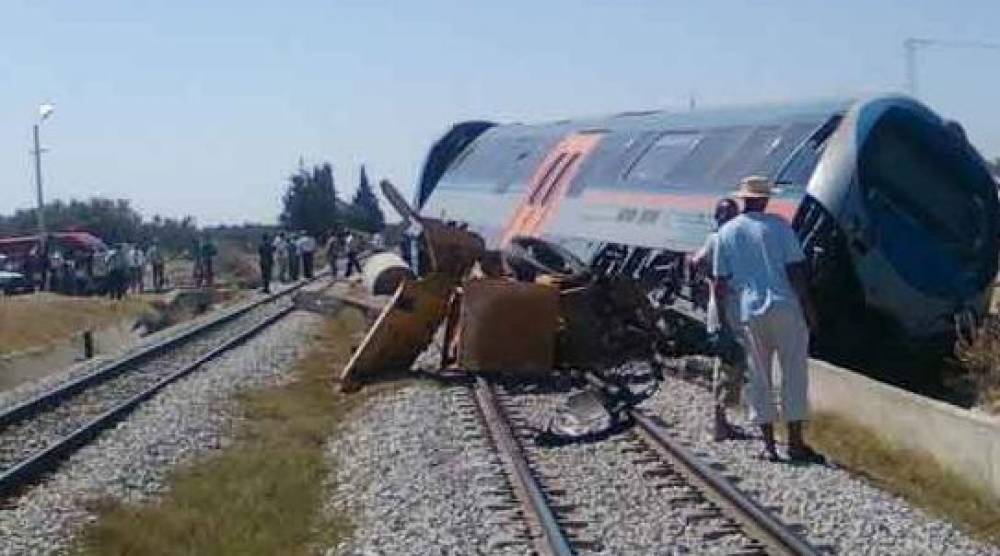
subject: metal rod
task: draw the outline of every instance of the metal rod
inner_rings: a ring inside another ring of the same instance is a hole
[[[747,524],[759,530],[765,538],[758,539],[771,545],[782,553],[797,556],[816,556],[817,550],[754,500],[713,469],[700,461],[692,452],[670,436],[666,431],[638,409],[633,408],[627,412],[637,425],[637,431],[651,446],[668,459],[679,464],[680,470],[693,477],[708,487],[712,492],[738,511]],[[593,373],[587,372],[583,375],[586,382],[605,390],[611,385]]]
[[[474,391],[475,397],[498,450],[509,466],[511,473],[512,485],[521,496],[522,502],[533,515],[539,529],[536,547],[540,553],[549,556],[572,556],[574,552],[571,547],[547,501],[546,497],[528,465],[520,448],[512,433],[506,425],[491,386],[483,377],[477,377]]]

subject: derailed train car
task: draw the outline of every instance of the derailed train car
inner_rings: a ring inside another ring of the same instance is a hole
[[[768,176],[781,187],[768,209],[789,218],[801,238],[809,263],[822,325],[817,344],[823,350],[853,351],[862,345],[948,346],[960,324],[969,323],[984,315],[998,263],[998,200],[996,186],[985,164],[957,124],[942,119],[917,101],[897,95],[864,99],[687,112],[630,112],[599,119],[569,120],[537,125],[469,122],[457,125],[429,152],[414,201],[424,215],[465,222],[485,237],[489,246],[500,247],[519,236],[539,237],[558,243],[602,271],[624,273],[677,292],[684,274],[678,271],[684,254],[698,248],[713,226],[711,215],[715,202],[732,191],[739,179],[750,174]]]

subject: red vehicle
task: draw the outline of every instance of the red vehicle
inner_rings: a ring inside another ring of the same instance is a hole
[[[81,290],[90,290],[95,288],[103,274],[103,259],[108,248],[100,238],[86,231],[51,232],[47,237],[48,244],[46,249],[51,268],[53,260],[58,260],[72,262],[73,268],[80,270],[80,274],[87,283]],[[21,274],[27,283],[33,287],[39,277],[41,266],[40,250],[41,243],[38,235],[0,238],[0,258],[4,261],[5,271]],[[52,268],[53,272],[58,273],[61,269]]]

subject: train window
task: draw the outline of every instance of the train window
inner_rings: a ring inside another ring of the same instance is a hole
[[[712,183],[729,184],[734,184],[746,176],[756,174],[761,162],[767,157],[769,153],[780,147],[783,141],[780,126],[763,126],[748,129],[743,133],[737,147],[730,150],[726,157],[720,159],[719,163],[710,174]]]
[[[860,163],[861,177],[866,195],[874,206],[920,222],[928,228],[939,232],[939,239],[954,246],[955,251],[961,252],[971,246],[977,234],[976,227],[982,220],[975,197],[968,195],[973,183],[949,154],[947,150],[929,143],[935,138],[926,132],[920,133],[908,128],[905,123],[890,117],[875,127],[862,151]]]
[[[515,179],[521,179],[532,170],[536,160],[544,154],[544,150],[552,140],[548,136],[517,136],[492,133],[488,131],[464,150],[451,165],[442,179],[441,187],[455,189],[478,188],[492,188],[496,190],[506,190]]]
[[[647,149],[625,172],[625,179],[629,181],[641,182],[660,181],[673,170],[676,165],[693,151],[703,139],[703,134],[696,132],[671,132],[664,133],[650,145]]]
[[[808,183],[825,148],[827,141],[836,129],[842,119],[842,115],[835,115],[821,125],[814,123],[803,123],[790,126],[787,132],[789,136],[786,146],[788,150],[771,157],[772,170],[777,174],[774,180],[779,184],[805,187]]]
[[[592,185],[603,189],[628,185],[623,178],[632,163],[642,155],[656,137],[663,134],[658,131],[619,130],[610,132],[602,138],[601,142],[595,150],[583,160],[566,196],[576,196]]]
[[[710,129],[697,143],[687,156],[683,157],[665,176],[665,180],[669,185],[687,187],[687,186],[702,187],[715,185],[727,188],[732,187],[732,183],[717,183],[712,178],[712,171],[720,161],[726,159],[742,140],[748,131],[746,127]]]

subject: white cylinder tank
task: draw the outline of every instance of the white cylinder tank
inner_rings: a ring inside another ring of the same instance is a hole
[[[368,292],[374,295],[392,295],[404,279],[414,279],[415,275],[402,258],[395,253],[387,252],[381,252],[368,257],[363,264],[362,273],[363,284]]]

